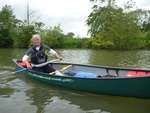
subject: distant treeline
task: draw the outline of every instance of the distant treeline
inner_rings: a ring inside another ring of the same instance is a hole
[[[15,47],[20,48],[26,48],[30,46],[31,45],[31,41],[30,40],[32,36],[32,35],[37,33],[41,35],[42,39],[42,42],[48,45],[53,48],[87,48],[88,39],[86,38],[82,38],[78,36],[75,36],[75,34],[71,32],[64,34],[63,30],[60,27],[60,25],[57,25],[53,27],[47,28],[45,27],[44,23],[40,22],[31,22],[29,25],[27,21],[23,21],[16,18],[13,14],[12,10],[10,6],[5,5],[0,11],[0,47],[5,48]]]
[[[91,36],[91,38],[83,38],[75,36],[74,33],[70,32],[66,34],[65,35],[62,29],[61,29],[59,25],[53,26],[55,27],[46,28],[44,24],[41,22],[31,22],[29,25],[27,21],[23,21],[16,18],[12,11],[11,7],[6,5],[0,11],[0,47],[11,47],[26,48],[30,46],[31,44],[30,40],[33,34],[38,33],[41,35],[43,43],[47,44],[48,45],[53,48],[83,48],[106,49],[141,49],[150,48],[150,11],[146,10],[137,9],[135,10],[129,10],[133,7],[133,2],[128,2],[125,6],[124,8],[120,8],[115,4],[115,0],[92,0],[90,1],[95,2],[92,9],[93,9],[91,13],[88,17],[87,20],[87,24],[89,27],[89,33]]]

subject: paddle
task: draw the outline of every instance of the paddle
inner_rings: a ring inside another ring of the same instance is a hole
[[[55,61],[60,61],[60,59],[56,59],[48,61],[47,62],[35,65],[36,64],[31,64],[32,67],[41,67],[46,65],[50,63],[57,62]]]
[[[71,67],[72,67],[72,65],[68,65],[68,66],[61,68],[63,69],[58,70],[58,71],[63,73],[65,70]],[[48,73],[51,75],[55,74],[55,72],[50,72],[52,73]]]

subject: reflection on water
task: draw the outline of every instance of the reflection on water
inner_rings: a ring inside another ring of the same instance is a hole
[[[12,88],[7,87],[3,88],[0,88],[0,96],[7,97],[9,97],[14,91],[14,89]]]
[[[32,80],[28,78],[23,75],[11,75],[10,73],[14,71],[15,68],[11,58],[21,58],[25,50],[23,49],[0,49],[0,79],[0,113],[61,113],[118,113],[150,113],[150,99],[141,99],[122,97],[115,96],[111,96],[97,95],[84,92],[68,90],[61,88],[51,86]],[[62,54],[64,58],[63,62],[79,63],[84,64],[103,65],[107,66],[138,67],[150,67],[150,53],[148,50],[130,51],[117,51],[95,50],[88,50],[72,49],[70,50],[59,50],[61,54]]]
[[[125,51],[107,50],[82,50],[77,49],[73,50],[62,50],[61,53],[64,57],[64,62],[78,63],[83,64],[101,65],[108,66],[113,66],[130,67],[150,67],[150,51],[146,50],[139,50]]]
[[[84,64],[88,64],[89,62],[91,51],[92,50],[83,50],[76,49],[72,50],[62,50],[61,53],[64,59],[63,58],[64,62],[77,63]]]
[[[108,51],[104,50],[98,51],[94,50],[92,51],[91,51],[89,63],[92,64],[100,65],[111,66],[131,67],[149,67],[150,65],[150,61],[149,63],[150,59],[149,59],[150,57],[150,51],[146,50],[142,50],[136,51],[138,50],[126,51]]]
[[[1,52],[0,59],[0,66],[4,67],[2,66],[7,67],[7,65],[10,69],[10,66],[14,66],[12,64],[12,59],[15,58],[20,58],[22,55],[23,57],[24,51],[23,49],[0,49],[0,54]]]
[[[31,104],[36,106],[38,108],[37,109],[36,113],[50,113],[48,112],[57,113],[59,112],[64,113],[110,113],[148,113],[150,110],[149,105],[150,107],[150,100],[139,99],[133,98],[122,97],[114,96],[110,96],[98,95],[82,92],[76,91],[72,91],[61,88],[48,86],[36,81],[28,79],[28,84],[33,85],[33,88],[30,89],[26,91],[26,95],[32,103]],[[127,108],[129,109],[124,109]]]

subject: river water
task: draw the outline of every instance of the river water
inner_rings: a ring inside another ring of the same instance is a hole
[[[15,71],[15,66],[12,61],[13,58],[21,58],[25,51],[24,49],[0,49],[0,113],[150,113],[150,99],[144,99],[114,96],[99,95],[83,92],[64,89],[63,88],[53,87],[28,78],[23,75],[10,74]],[[58,50],[64,58],[63,62],[79,63],[84,64],[100,65],[109,66],[132,67],[137,67],[146,68],[150,67],[150,51],[146,50],[122,51],[97,50],[77,49],[69,49],[67,50]]]

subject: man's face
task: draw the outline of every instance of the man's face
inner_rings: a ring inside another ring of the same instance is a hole
[[[33,40],[33,44],[37,46],[40,46],[41,42],[41,39],[39,37],[35,37]]]

